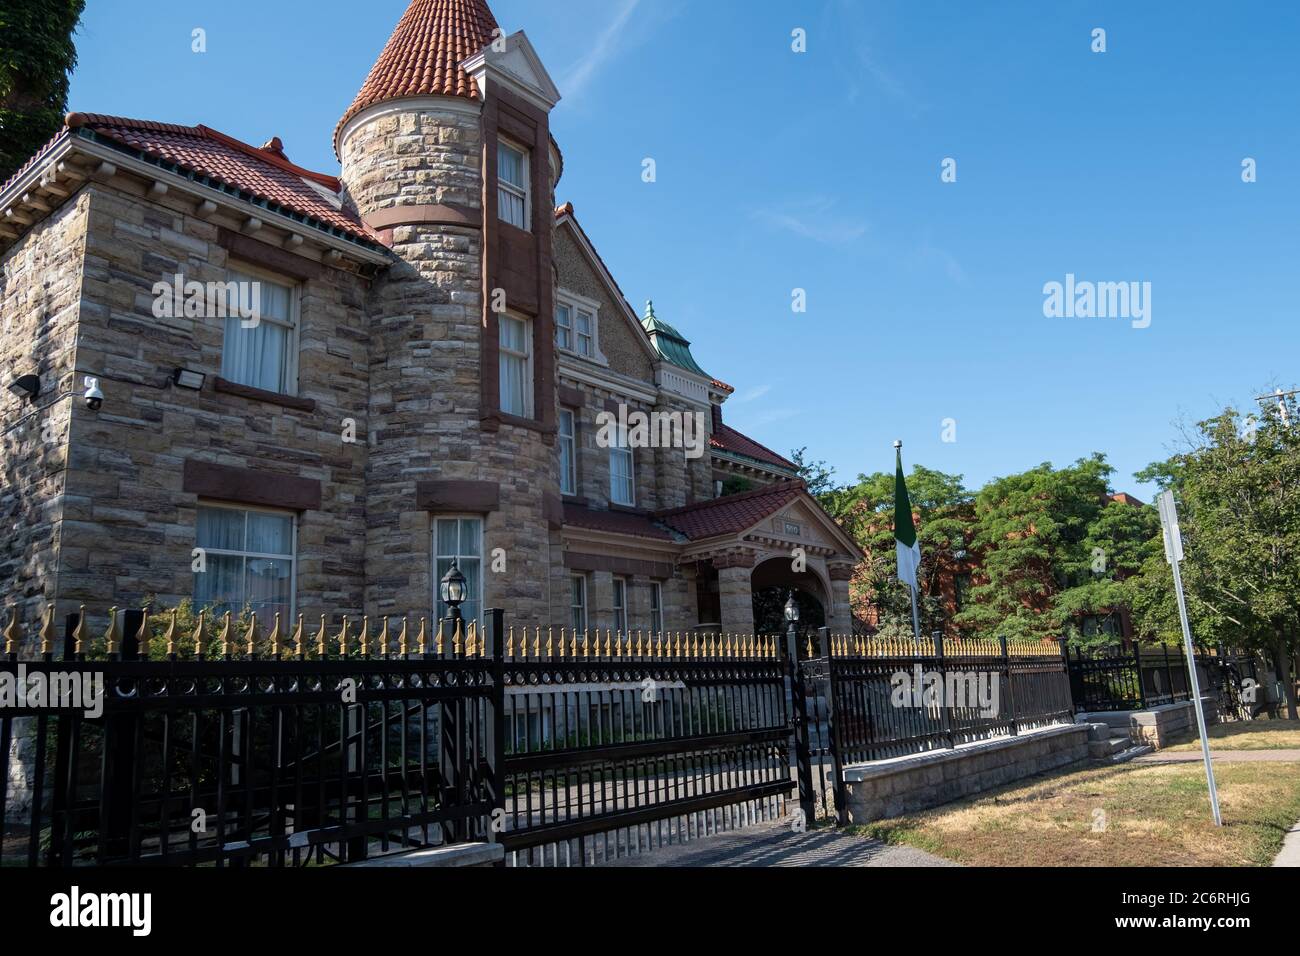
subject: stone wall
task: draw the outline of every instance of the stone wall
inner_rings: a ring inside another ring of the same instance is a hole
[[[918,811],[960,799],[1034,775],[1087,761],[1089,725],[1056,726],[1025,732],[1019,736],[967,744],[953,750],[934,751],[844,768],[850,822],[857,824]]]
[[[653,363],[649,353],[638,341],[638,336],[644,338],[644,333],[630,325],[625,314],[624,304],[614,297],[589,265],[586,256],[568,228],[560,228],[555,231],[554,251],[558,280],[557,288],[569,291],[599,303],[599,342],[601,351],[609,361],[612,370],[652,385],[654,381]]]
[[[0,425],[3,429],[3,482],[0,497],[6,543],[0,558],[0,580],[7,624],[9,608],[17,608],[26,640],[32,639],[46,602],[57,596],[57,555],[62,532],[63,502],[68,453],[69,418],[80,397],[74,372],[76,341],[90,194],[85,190],[31,230],[0,258],[0,364],[6,385],[23,374],[38,374],[42,391],[34,405],[0,388]]]
[[[74,402],[60,572],[60,598],[70,606],[83,602],[97,618],[112,604],[130,606],[153,594],[164,607],[192,595],[197,495],[183,491],[183,466],[188,459],[253,470],[268,476],[291,475],[320,481],[321,509],[300,513],[298,521],[297,607],[301,613],[359,614],[363,608],[359,570],[364,556],[368,333],[363,307],[367,283],[351,273],[317,266],[318,277],[300,282],[298,397],[316,402],[312,411],[216,391],[213,382],[220,373],[224,318],[155,318],[153,285],[177,275],[203,282],[224,280],[230,258],[215,224],[192,217],[189,206],[155,201],[113,187],[89,187],[89,225],[85,248],[85,275],[76,363],[79,374],[99,375],[106,401],[98,413]],[[208,375],[201,393],[172,386],[172,370],[182,366]],[[356,421],[357,442],[344,443],[344,418]]]
[[[471,512],[484,518],[485,572],[495,549],[505,552],[506,573],[484,575],[484,607],[505,607],[519,626],[551,624],[550,572],[554,544],[546,517],[545,498],[558,498],[558,471],[554,439],[538,430],[506,423],[495,432],[482,429],[481,357],[484,314],[482,222],[464,225],[429,222],[394,227],[391,248],[398,260],[376,284],[366,306],[370,315],[369,416],[373,433],[365,480],[367,497],[366,608],[370,614],[434,614],[431,515],[417,500],[417,485],[430,481],[487,482],[500,488],[499,508],[489,513]],[[453,204],[471,212],[482,210],[481,135],[479,120],[463,103],[448,103],[445,108],[378,115],[354,129],[342,146],[347,191],[362,216],[394,206]]]

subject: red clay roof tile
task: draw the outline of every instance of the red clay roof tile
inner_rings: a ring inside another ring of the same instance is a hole
[[[600,511],[567,502],[563,509],[563,521],[565,525],[610,533],[652,538],[663,540],[673,540],[671,533],[655,523],[653,519],[642,514],[608,511]]]
[[[461,67],[462,62],[479,53],[493,41],[498,24],[485,0],[412,0],[351,106],[339,121],[335,135],[358,113],[378,103],[403,97],[430,95],[458,96],[477,101],[480,94],[474,81]]]
[[[797,471],[797,466],[792,462],[729,426],[721,424],[715,430],[710,443],[713,448],[752,459],[790,471]]]
[[[727,534],[734,534],[749,528],[773,514],[805,492],[806,486],[802,480],[791,480],[748,492],[700,503],[682,508],[656,513],[655,519],[679,532],[691,540],[699,540]]]
[[[310,217],[368,243],[375,243],[375,237],[350,210],[329,200],[313,183],[336,195],[342,190],[336,177],[307,170],[292,163],[285,156],[277,137],[261,149],[202,125],[193,127],[95,114],[72,113],[67,118],[68,128],[89,130],[129,148],[211,178],[303,216]]]

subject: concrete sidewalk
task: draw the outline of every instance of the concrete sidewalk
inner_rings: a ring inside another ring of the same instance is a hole
[[[833,829],[821,829],[795,833],[788,822],[761,824],[698,839],[685,844],[661,848],[632,857],[601,864],[612,867],[922,867],[958,865],[917,849],[888,845],[879,841],[852,835]]]
[[[1212,763],[1285,762],[1300,762],[1300,749],[1248,750],[1211,750]],[[1191,752],[1176,752],[1160,751],[1132,759],[1133,764],[1156,764],[1201,762],[1204,758],[1200,750]]]

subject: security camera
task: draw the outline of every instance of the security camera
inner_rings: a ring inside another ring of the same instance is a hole
[[[101,407],[104,400],[104,396],[99,386],[98,378],[86,376],[83,383],[85,390],[83,398],[88,409],[92,411],[98,411]]]

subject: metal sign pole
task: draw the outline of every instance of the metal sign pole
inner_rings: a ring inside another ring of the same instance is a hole
[[[1166,491],[1159,496],[1158,503],[1164,537],[1166,556],[1173,573],[1181,626],[1185,644],[1193,706],[1197,720],[1213,816],[1216,826],[1222,826],[1222,821],[1209,745],[1198,676],[1180,569],[1184,556],[1173,491]]]

